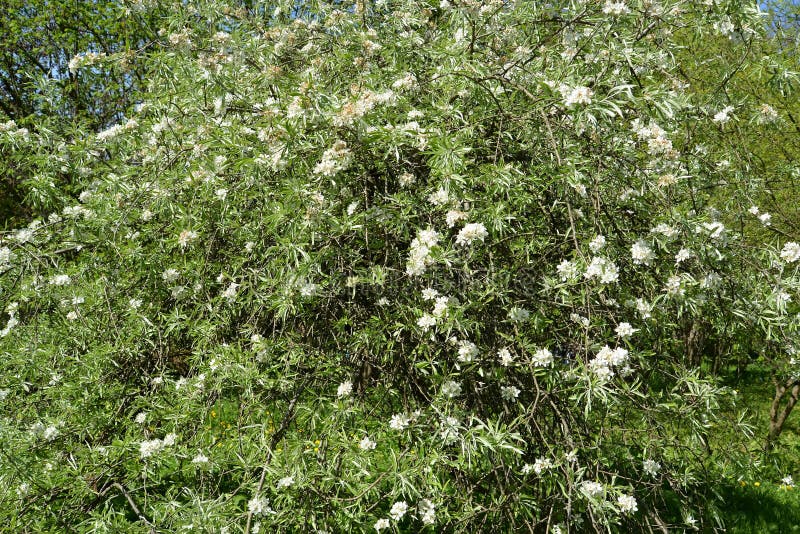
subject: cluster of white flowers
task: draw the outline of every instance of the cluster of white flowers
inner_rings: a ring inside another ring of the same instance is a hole
[[[446,317],[448,312],[448,306],[450,303],[450,298],[446,296],[439,296],[435,298],[434,306],[432,311],[432,315],[437,318]]]
[[[448,228],[453,228],[457,222],[465,219],[469,216],[466,212],[457,210],[449,210],[446,214],[445,220]]]
[[[651,459],[646,459],[643,463],[643,468],[644,472],[651,476],[655,477],[658,473],[662,466],[657,462]]]
[[[16,255],[12,252],[10,248],[5,246],[0,249],[0,273],[1,273],[9,269],[12,261],[16,258]]]
[[[32,425],[30,432],[33,437],[38,439],[42,439],[46,441],[52,441],[60,434],[56,426],[51,424],[46,426],[41,422],[37,422]]]
[[[390,104],[394,102],[396,98],[395,92],[388,90],[380,93],[376,93],[370,90],[366,90],[355,100],[347,103],[342,106],[338,113],[333,119],[333,125],[339,127],[351,125],[356,120],[364,116],[376,106],[380,104]]]
[[[602,10],[603,13],[614,16],[619,16],[630,13],[630,11],[628,7],[624,1],[618,1],[606,0],[605,4]]]
[[[6,132],[13,131],[17,129],[17,125],[15,121],[14,120],[10,120],[5,122],[0,122],[0,133]]]
[[[276,489],[280,490],[281,489],[288,488],[294,485],[295,481],[293,476],[287,476],[278,480],[276,485]]]
[[[583,276],[588,279],[598,278],[601,283],[609,284],[617,281],[619,273],[618,268],[614,262],[602,256],[594,256]]]
[[[448,445],[458,441],[459,437],[459,420],[449,415],[440,422],[440,436],[443,442]]]
[[[632,123],[632,128],[634,132],[641,141],[646,141],[648,146],[648,152],[653,155],[658,155],[663,154],[669,156],[674,156],[673,146],[671,141],[666,136],[666,132],[658,125],[652,122],[646,127],[639,119],[635,119]]]
[[[392,507],[389,514],[392,519],[396,521],[400,521],[404,517],[408,510],[408,504],[404,501],[399,501],[394,503]]]
[[[427,332],[429,329],[437,324],[437,319],[435,316],[426,313],[421,316],[417,321],[417,325],[421,328],[423,332]]]
[[[514,360],[514,357],[510,351],[506,348],[503,348],[498,351],[498,358],[501,364],[506,367],[512,364]]]
[[[96,134],[96,140],[102,142],[110,140],[116,137],[124,131],[124,126],[120,124],[116,124]]]
[[[456,243],[460,245],[470,245],[476,240],[483,242],[488,233],[485,227],[482,223],[468,223],[460,230],[456,238]]]
[[[771,105],[764,103],[759,107],[759,122],[766,123],[770,123],[774,122],[779,118],[778,113]]]
[[[634,264],[640,264],[649,265],[651,261],[656,257],[653,251],[647,244],[642,241],[636,241],[631,247],[631,254]]]
[[[462,340],[458,342],[458,355],[457,360],[462,363],[471,363],[474,359],[479,354],[479,350],[475,344],[467,340]]]
[[[415,87],[417,80],[416,76],[412,73],[407,73],[400,78],[399,78],[392,83],[392,88],[396,90],[406,90]]]
[[[598,482],[586,480],[580,483],[580,491],[590,498],[596,498],[602,496],[604,492],[604,488],[602,484]]]
[[[360,449],[365,451],[372,450],[376,449],[376,442],[371,440],[368,436],[365,436],[359,443],[358,445]]]
[[[349,396],[352,393],[353,385],[351,381],[345,381],[340,384],[337,389],[337,397],[342,398]]]
[[[421,499],[417,506],[418,517],[424,525],[429,525],[435,523],[435,508],[433,503],[428,499]],[[401,521],[405,516],[410,508],[406,501],[397,501],[392,506],[389,513],[390,518],[397,522]],[[373,528],[378,532],[390,528],[391,524],[388,518],[381,518],[375,523]]]
[[[345,142],[341,140],[337,140],[332,147],[324,152],[321,159],[313,169],[314,174],[330,177],[334,176],[339,172],[345,170],[349,164],[351,159],[351,154]]]
[[[606,238],[602,235],[598,235],[590,241],[589,246],[590,250],[594,253],[598,253],[606,244]]]
[[[440,239],[440,234],[432,229],[428,228],[429,229],[417,231],[417,237],[412,241],[409,252],[409,256],[406,265],[406,271],[408,275],[417,276],[423,274],[426,268],[433,263],[433,259],[430,254],[433,247],[437,245]]]
[[[389,426],[392,430],[401,431],[406,429],[409,425],[411,421],[410,417],[404,414],[396,414],[392,416],[390,421]]]
[[[532,467],[532,470],[535,474],[540,475],[545,471],[552,469],[555,466],[551,459],[543,457],[536,459]]]
[[[795,484],[791,475],[788,475],[781,480],[782,485],[789,488],[794,488]]]
[[[660,234],[668,238],[672,238],[676,237],[679,233],[677,229],[665,223],[661,223],[651,229],[651,233]]]
[[[726,230],[724,224],[718,221],[713,221],[711,222],[703,223],[696,228],[696,233],[708,232],[708,234],[712,239],[719,240],[724,239]]]
[[[451,380],[444,383],[442,387],[441,391],[444,396],[448,398],[453,398],[460,395],[462,389],[459,383]]]
[[[620,338],[624,339],[628,338],[638,331],[638,329],[633,328],[630,323],[626,322],[620,322],[616,328],[615,331]]]
[[[448,204],[450,201],[448,192],[443,188],[439,188],[439,189],[427,196],[427,200],[435,206],[442,206]]]
[[[162,278],[165,283],[171,284],[177,281],[180,275],[178,271],[174,268],[170,268],[165,270],[162,274]]]
[[[423,524],[428,525],[435,523],[435,507],[432,501],[428,499],[423,499],[418,502],[417,509],[419,518]]]
[[[225,290],[221,293],[221,297],[225,299],[229,302],[233,302],[235,300],[238,288],[240,287],[240,284],[235,283],[231,282]]]
[[[269,498],[263,497],[253,496],[248,503],[248,510],[251,514],[256,515],[263,515],[275,513],[272,509],[269,504]]]
[[[143,459],[154,455],[158,453],[166,447],[174,445],[177,437],[173,432],[165,436],[163,440],[159,439],[147,440],[140,443],[140,457]]]
[[[16,314],[18,307],[18,302],[11,302],[6,308],[6,312],[10,315],[6,325],[0,332],[0,338],[6,337],[19,323]]]
[[[406,172],[401,174],[398,178],[398,182],[401,187],[407,187],[415,182],[416,180],[415,176],[412,173]]]
[[[637,501],[632,495],[622,494],[617,498],[617,504],[619,509],[622,513],[626,514],[634,512],[638,510]]]
[[[685,248],[681,248],[675,256],[675,264],[678,265],[683,262],[691,258],[693,254],[691,250]]]
[[[584,86],[580,86],[570,87],[566,85],[562,85],[558,88],[564,99],[564,105],[567,107],[572,107],[578,104],[587,105],[591,104],[594,93],[591,88]]]
[[[191,462],[198,465],[207,464],[209,461],[209,459],[202,451],[198,450],[198,454],[194,456]]]
[[[714,22],[713,26],[716,31],[720,34],[724,36],[729,36],[735,31],[735,26],[729,17],[723,17],[721,20]]]
[[[667,280],[664,287],[664,292],[670,295],[681,297],[685,295],[685,289],[682,282],[682,278],[678,275],[671,275]]]
[[[106,57],[106,53],[85,52],[87,53],[79,54],[70,59],[68,66],[69,71],[74,74],[81,68],[88,66],[90,66]]]
[[[784,246],[780,254],[781,259],[788,263],[792,263],[797,262],[800,258],[800,244],[793,242],[787,242]]]
[[[71,279],[68,275],[64,274],[59,274],[61,275],[56,275],[51,278],[49,284],[57,286],[63,286],[71,284]]]
[[[724,124],[730,121],[730,115],[733,111],[735,109],[731,106],[726,106],[721,110],[716,113],[713,118],[713,122],[720,124]]]
[[[621,366],[627,363],[629,354],[627,350],[620,347],[613,349],[606,345],[601,349],[593,359],[589,361],[589,369],[593,371],[598,378],[602,380],[608,380],[614,376],[614,368]]]
[[[556,270],[560,277],[561,281],[565,282],[569,281],[573,281],[577,279],[579,275],[579,269],[576,263],[568,260],[564,260],[557,266]]]
[[[191,242],[195,240],[198,236],[197,232],[190,230],[184,230],[180,232],[178,238],[178,242],[181,248],[186,248]]]
[[[535,351],[531,358],[532,363],[536,366],[540,367],[544,367],[551,366],[554,360],[553,354],[546,348],[542,348]]]
[[[521,391],[517,387],[513,386],[501,386],[501,397],[506,401],[510,402],[516,399],[519,395]]]

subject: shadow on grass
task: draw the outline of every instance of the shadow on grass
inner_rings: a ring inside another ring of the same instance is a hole
[[[725,488],[722,492],[725,501],[721,509],[729,533],[734,534],[779,532],[784,533],[800,532],[800,488],[784,489],[776,486],[758,487],[749,485],[744,487],[738,486]]]

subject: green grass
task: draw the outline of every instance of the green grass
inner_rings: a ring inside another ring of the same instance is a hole
[[[729,534],[777,533],[785,533],[800,532],[800,488],[790,489],[771,483],[750,484],[725,487],[722,492],[725,499],[724,515]]]
[[[800,408],[796,409],[789,417],[782,435],[771,453],[767,454],[763,449],[769,421],[768,414],[774,391],[768,372],[752,364],[746,373],[727,381],[729,385],[738,391],[736,412],[746,410],[749,423],[753,425],[754,434],[746,450],[741,451],[742,465],[725,480],[731,481],[719,489],[724,500],[721,511],[729,533],[744,534],[779,532],[783,533],[800,532]],[[780,485],[780,479],[789,474],[793,475],[797,487],[790,489]],[[725,436],[719,436],[716,444],[717,450],[725,450]],[[732,458],[737,451],[727,451]]]

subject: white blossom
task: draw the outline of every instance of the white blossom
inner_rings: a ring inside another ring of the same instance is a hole
[[[622,322],[616,327],[615,331],[619,337],[624,339],[629,337],[633,335],[638,329],[633,328],[628,322]]]
[[[459,232],[456,239],[456,243],[460,245],[470,245],[476,240],[484,241],[484,239],[488,234],[485,227],[482,223],[468,223]]]
[[[587,105],[591,104],[594,93],[593,90],[585,86],[578,86],[571,88],[563,85],[561,92],[564,99],[564,105],[567,107],[572,107],[578,104]]]
[[[353,385],[351,381],[345,381],[340,384],[337,389],[337,397],[341,398],[349,396],[352,392]]]
[[[432,501],[428,499],[423,499],[419,501],[417,507],[418,515],[423,524],[428,525],[435,523],[435,507]]]
[[[205,464],[209,462],[209,458],[205,455],[204,455],[202,451],[198,451],[198,454],[194,456],[191,462],[194,464]]]
[[[544,471],[552,469],[554,466],[553,462],[548,458],[542,458],[537,459],[534,464],[532,468],[533,472],[538,475],[541,475]]]
[[[458,355],[458,361],[464,363],[469,363],[473,361],[475,357],[479,354],[479,350],[475,344],[467,340],[463,340],[459,342]]]
[[[262,515],[274,513],[272,509],[269,504],[269,499],[265,497],[261,497],[253,496],[248,503],[248,510],[251,514],[256,515]]]
[[[655,255],[650,247],[646,245],[643,241],[636,241],[631,247],[631,254],[634,264],[640,264],[649,265],[652,260],[654,259]]]
[[[403,518],[406,513],[408,509],[408,504],[404,501],[399,501],[394,503],[390,511],[390,515],[395,521],[399,521]]]
[[[628,7],[624,1],[618,1],[606,0],[605,4],[602,10],[603,13],[614,16],[620,16],[629,13],[630,11]]]
[[[715,114],[712,120],[716,123],[723,124],[727,123],[730,119],[730,113],[735,109],[731,106],[727,106]]]
[[[461,392],[461,388],[460,384],[456,382],[451,380],[444,383],[442,387],[442,393],[445,397],[452,398],[458,396]]]
[[[505,400],[509,402],[513,401],[519,396],[520,390],[514,386],[502,386],[501,389],[501,397]]]
[[[595,253],[599,252],[606,244],[606,238],[602,235],[597,235],[589,244],[590,250]]]
[[[537,366],[542,367],[552,366],[554,360],[553,355],[547,348],[542,348],[535,351],[531,358],[532,363]]]
[[[797,262],[800,258],[800,244],[793,242],[787,242],[784,246],[780,254],[781,259],[782,259],[788,263],[792,263]]]
[[[632,495],[623,494],[618,497],[617,502],[619,508],[621,512],[627,514],[638,510],[637,503],[636,499]]]
[[[511,353],[507,348],[503,348],[498,351],[498,357],[500,361],[501,365],[508,367],[514,361],[514,357]]]
[[[643,468],[644,472],[654,477],[656,476],[661,468],[661,465],[657,462],[651,459],[646,459],[643,463]]]
[[[401,431],[408,427],[410,422],[410,418],[403,414],[396,414],[392,416],[389,424],[390,428],[397,431]]]
[[[369,437],[365,436],[359,443],[359,448],[366,451],[367,450],[374,450],[376,447],[376,442],[372,441]]]
[[[598,482],[592,481],[583,481],[580,485],[580,490],[587,496],[591,498],[595,498],[600,496],[604,493],[604,489],[603,485]]]
[[[556,268],[559,275],[562,281],[566,282],[567,281],[575,280],[579,276],[579,271],[577,265],[573,262],[567,260],[563,260]]]
[[[294,477],[290,476],[286,476],[278,480],[277,484],[276,485],[276,489],[281,489],[291,487],[295,482]]]

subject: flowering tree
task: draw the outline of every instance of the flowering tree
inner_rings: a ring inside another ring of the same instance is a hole
[[[58,211],[5,234],[0,245],[0,281],[4,303],[2,403],[8,407],[0,436],[6,456],[0,478],[7,522],[20,529],[278,531],[527,529],[531,531],[634,530],[716,522],[709,486],[736,459],[709,446],[711,435],[738,422],[724,418],[733,395],[698,369],[711,341],[757,336],[783,347],[798,328],[787,299],[764,286],[796,294],[800,245],[783,239],[753,247],[736,228],[740,209],[714,205],[729,173],[745,172],[703,143],[734,113],[721,102],[697,102],[674,55],[680,27],[761,38],[758,11],[738,3],[654,2],[443,2],[271,3],[230,10],[216,2],[178,3],[164,23],[161,47],[146,58],[150,81],[136,108],[111,128],[67,142],[45,131],[27,132],[5,122],[0,142],[16,150],[32,150],[45,176],[55,161],[81,177],[82,191],[57,191]],[[80,56],[74,68],[100,68],[114,58]]]

